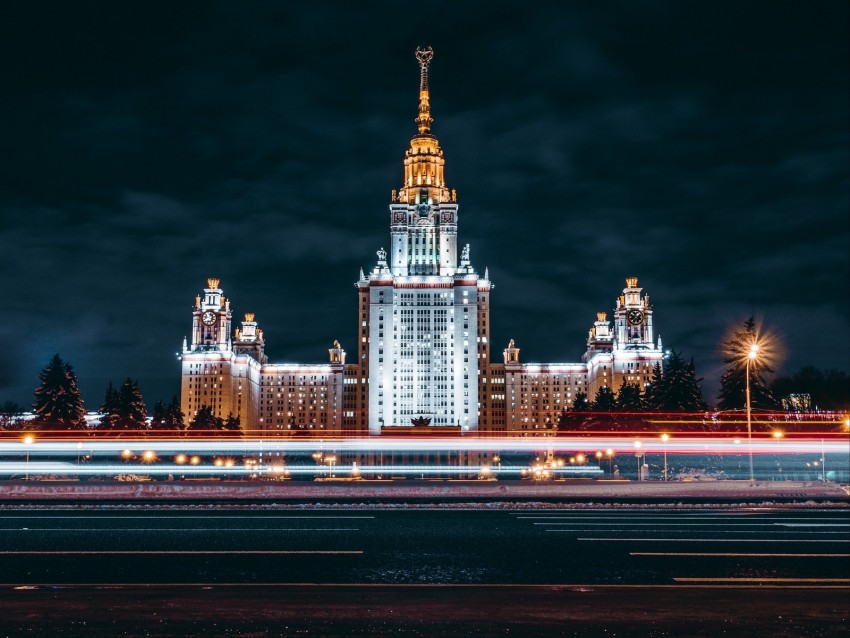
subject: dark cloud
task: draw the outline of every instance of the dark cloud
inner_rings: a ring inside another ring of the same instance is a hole
[[[572,9],[556,3],[430,3],[427,8],[390,2],[357,7],[324,1],[297,9],[278,3],[150,3],[134,6],[85,3],[5,6],[0,28],[0,140],[0,224],[5,314],[0,330],[6,356],[0,362],[0,397],[28,403],[38,370],[56,350],[76,365],[90,406],[100,402],[106,381],[138,376],[148,399],[167,398],[179,389],[175,353],[190,326],[190,304],[208,276],[219,275],[238,312],[254,311],[265,330],[274,361],[321,361],[334,337],[354,351],[356,300],[352,283],[388,241],[387,208],[390,190],[400,185],[402,155],[414,128],[417,76],[412,50],[419,44],[433,44],[432,95],[436,132],[446,152],[448,182],[460,193],[461,242],[470,242],[476,267],[489,266],[494,281],[492,335],[497,346],[515,337],[528,361],[578,361],[596,310],[610,310],[626,275],[638,275],[655,302],[657,328],[667,344],[694,356],[712,397],[721,368],[717,347],[727,327],[756,313],[784,340],[785,370],[807,364],[848,369],[848,65],[845,2],[823,2],[812,8],[796,3],[616,3]]]

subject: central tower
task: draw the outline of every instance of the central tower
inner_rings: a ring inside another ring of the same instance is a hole
[[[478,391],[479,365],[489,360],[489,292],[492,286],[486,276],[481,278],[471,265],[468,244],[458,256],[457,234],[458,208],[455,190],[448,189],[444,174],[445,161],[438,140],[431,133],[429,66],[434,53],[430,47],[415,51],[420,69],[419,104],[416,133],[405,153],[402,187],[392,191],[390,206],[390,251],[377,250],[377,264],[368,275],[362,273],[357,285],[360,294],[359,315],[360,322],[359,359],[363,377],[369,380],[369,431],[375,435],[388,428],[411,426],[413,419],[426,419],[431,427],[452,426],[471,431],[478,428]]]

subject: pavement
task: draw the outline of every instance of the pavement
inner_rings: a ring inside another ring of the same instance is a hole
[[[542,482],[520,481],[448,481],[444,480],[358,481],[231,481],[104,482],[91,480],[86,482],[28,481],[0,481],[0,502],[81,500],[90,501],[130,501],[189,500],[230,501],[234,500],[287,501],[310,501],[361,502],[365,501],[486,502],[537,500],[550,501],[639,502],[760,501],[770,500],[836,502],[850,505],[850,497],[845,486],[830,482],[810,481],[669,481],[585,480]]]

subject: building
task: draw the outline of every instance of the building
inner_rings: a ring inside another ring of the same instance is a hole
[[[195,301],[191,341],[184,339],[182,354],[182,408],[189,418],[203,405],[210,405],[217,416],[238,415],[244,430],[335,431],[349,434],[412,431],[413,424],[445,431],[524,432],[551,429],[579,392],[592,398],[603,385],[617,389],[624,381],[645,384],[662,355],[660,338],[654,336],[652,307],[635,277],[629,277],[614,309],[613,325],[601,311],[589,333],[586,352],[579,363],[537,364],[520,362],[520,350],[512,339],[499,362],[491,362],[490,321],[490,294],[494,287],[486,270],[481,274],[472,265],[469,245],[458,246],[459,209],[456,192],[446,182],[444,153],[431,129],[428,72],[433,53],[430,48],[417,50],[420,72],[418,130],[405,154],[401,187],[392,191],[389,207],[390,249],[379,248],[375,266],[368,274],[361,271],[356,286],[359,295],[357,361],[346,364],[346,352],[334,341],[326,364],[302,365],[268,363],[263,336],[251,312],[245,315],[240,327],[233,330],[230,301],[224,297],[219,280],[212,277]]]

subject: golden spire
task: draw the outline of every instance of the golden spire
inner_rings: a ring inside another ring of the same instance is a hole
[[[433,56],[432,47],[417,48],[415,55],[420,67],[419,113],[415,121],[418,127],[418,134],[411,139],[410,148],[405,152],[404,169],[404,180],[400,189],[392,193],[392,201],[407,204],[436,204],[456,202],[456,195],[447,188],[444,177],[444,163],[443,152],[437,140],[430,131],[433,120],[430,114],[430,106],[428,82],[428,69]]]
[[[433,120],[430,116],[429,89],[428,88],[428,68],[433,56],[433,50],[430,46],[425,48],[417,48],[416,53],[416,57],[420,65],[419,115],[415,120],[418,126],[419,135],[429,133]]]
[[[212,278],[208,278],[207,282],[209,290],[210,289],[218,289],[220,284],[220,279],[218,278],[210,277]]]

